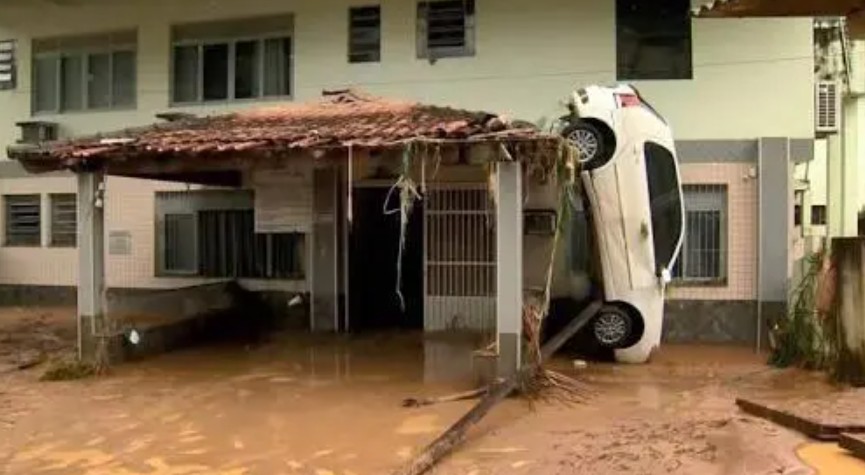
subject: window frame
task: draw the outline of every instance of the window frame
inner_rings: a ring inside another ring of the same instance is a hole
[[[120,44],[101,47],[73,48],[65,49],[61,47],[55,51],[36,53],[32,54],[31,80],[33,84],[31,95],[31,105],[32,115],[50,115],[133,110],[137,109],[138,97],[137,91],[138,83],[138,51],[137,44]],[[108,87],[109,107],[90,107],[89,81],[91,56],[106,54],[109,58],[108,69]],[[64,82],[62,62],[64,58],[80,58],[82,67],[81,74],[81,92],[82,107],[78,109],[67,109],[63,108],[64,88]],[[116,105],[115,90],[115,56],[119,53],[132,53],[133,59],[132,89],[133,93],[131,104]],[[53,109],[38,109],[36,78],[36,62],[47,59],[53,60],[55,64],[54,85],[55,104]]]
[[[382,62],[382,11],[381,4],[367,4],[363,5],[351,5],[348,9],[348,20],[347,59],[349,64],[374,64]],[[353,40],[355,32],[353,20],[354,20],[354,13],[357,11],[376,8],[378,15],[376,47],[375,57],[372,59],[361,60],[355,59],[355,55],[361,54],[353,50],[355,45]]]
[[[78,235],[77,231],[78,221],[77,198],[77,194],[73,193],[51,193],[48,195],[49,201],[49,213],[50,217],[49,224],[49,236],[48,246],[58,248],[75,248],[78,244]],[[71,233],[72,238],[72,242],[59,242],[56,235],[57,226],[56,228],[58,210],[54,206],[59,198],[67,199],[71,198],[74,211],[73,229]]]
[[[625,15],[620,15],[620,3],[627,0],[616,0],[614,5],[615,13],[614,19],[615,27],[616,69],[616,80],[621,82],[636,81],[661,81],[694,80],[694,41],[693,22],[690,13],[690,0],[681,0],[685,8],[682,22],[688,24],[684,30],[686,34],[682,38],[687,45],[687,65],[682,75],[668,75],[659,73],[655,74],[637,71],[636,68],[630,68],[626,71],[623,70],[621,57],[623,53],[621,49],[623,42],[621,32],[624,26],[622,21]],[[656,31],[668,31],[673,22],[671,18],[657,27]],[[668,17],[659,16],[653,19],[662,21]],[[641,39],[645,38],[645,32],[641,32]]]
[[[811,206],[811,213],[810,226],[826,226],[828,223],[828,209],[826,205],[817,204]],[[820,217],[823,218],[817,221],[816,217]],[[820,212],[815,212],[816,210],[820,210]]]
[[[416,4],[416,17],[415,21],[416,35],[416,50],[417,58],[432,61],[445,58],[476,57],[477,33],[477,2],[473,0],[419,0]],[[429,5],[435,3],[442,3],[459,1],[463,4],[464,26],[463,25],[464,43],[463,47],[441,47],[431,48],[429,44]]]
[[[6,194],[2,196],[3,200],[3,211],[4,227],[3,244],[5,247],[28,248],[37,248],[42,247],[42,234],[44,222],[44,211],[42,208],[42,198],[41,194],[27,193],[29,194]],[[38,222],[37,222],[34,242],[25,242],[13,240],[11,232],[12,225],[11,214],[11,200],[20,200],[26,198],[35,199],[36,205]]]
[[[695,286],[710,286],[721,287],[727,285],[729,277],[729,211],[730,203],[728,183],[688,183],[682,184],[684,211],[684,217],[686,224],[681,251],[675,267],[679,272],[673,274],[673,284],[682,287]],[[692,277],[687,275],[688,235],[687,227],[688,215],[693,212],[715,212],[719,212],[718,249],[718,268],[720,275],[712,277]],[[720,193],[721,207],[717,208],[706,205],[696,205],[688,197],[689,191],[699,193],[701,188],[709,187],[712,193]]]
[[[269,101],[289,100],[293,99],[295,86],[294,69],[294,56],[295,44],[293,31],[264,33],[260,35],[242,35],[230,37],[207,37],[192,39],[176,40],[172,39],[170,49],[169,106],[174,107],[247,103]],[[226,99],[204,100],[204,47],[218,45],[228,45],[228,62],[227,71],[228,87]],[[287,66],[287,79],[289,88],[288,94],[270,95],[265,95],[266,74],[265,63],[265,45],[268,40],[288,40],[290,47],[289,52],[283,51],[283,59],[287,53],[290,58],[290,62]],[[248,98],[236,98],[236,59],[237,43],[256,42],[259,48],[258,71],[258,86],[259,96]],[[196,84],[196,99],[192,101],[176,101],[176,55],[178,47],[197,47]]]

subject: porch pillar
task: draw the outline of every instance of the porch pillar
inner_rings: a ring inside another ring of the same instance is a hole
[[[496,167],[496,268],[496,310],[498,351],[499,357],[498,372],[500,377],[506,377],[516,372],[521,364],[523,289],[523,223],[521,167],[519,162],[497,162]]]
[[[103,293],[105,285],[104,248],[103,180],[102,172],[86,172],[77,174],[78,185],[77,202],[77,224],[79,267],[77,294],[78,338],[78,349],[79,359],[95,359],[98,337],[105,333],[104,322],[104,304]]]

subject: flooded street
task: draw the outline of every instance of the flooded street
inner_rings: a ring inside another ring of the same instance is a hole
[[[38,381],[40,370],[3,372],[0,381],[0,474],[106,475],[272,474],[353,475],[389,473],[460,417],[474,402],[448,403],[416,409],[401,408],[403,398],[446,394],[475,387],[471,351],[478,343],[469,339],[423,339],[419,334],[385,334],[346,338],[308,336],[280,337],[257,349],[233,345],[201,347],[116,367],[108,377],[52,384]],[[646,367],[590,363],[587,369],[577,369],[570,359],[555,360],[554,368],[587,382],[593,391],[586,405],[568,406],[552,401],[532,405],[514,398],[500,405],[470,435],[467,443],[433,472],[439,474],[662,474],[810,474],[795,454],[804,439],[776,426],[740,413],[733,404],[735,396],[755,394],[800,395],[830,390],[818,374],[770,370],[748,349],[668,346]]]

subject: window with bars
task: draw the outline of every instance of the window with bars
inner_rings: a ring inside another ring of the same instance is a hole
[[[17,82],[16,46],[15,40],[5,40],[0,42],[0,90],[4,90],[15,89]]]
[[[417,41],[418,57],[432,59],[447,57],[472,56],[475,54],[475,0],[436,0],[419,2],[417,9]]]
[[[673,271],[674,276],[679,282],[711,283],[724,282],[727,276],[727,186],[720,184],[706,184],[702,185],[683,185],[686,227],[685,237],[680,257]]]
[[[633,80],[691,79],[693,75],[692,63],[691,5],[689,0],[658,0],[650,2],[643,0],[616,0],[616,27],[617,73],[618,81]]]
[[[123,32],[103,35],[33,40],[32,86],[32,108],[35,113],[58,113],[91,110],[104,110],[134,108],[136,103],[136,32]]]
[[[172,101],[176,104],[200,103],[222,101],[250,100],[273,97],[289,97],[292,92],[292,19],[289,15],[264,18],[177,26],[173,28],[172,77]]]
[[[379,62],[381,55],[381,10],[379,5],[373,6],[354,7],[349,9],[349,63]]]
[[[5,242],[7,246],[37,247],[41,245],[41,197],[37,194],[31,195],[4,195],[5,219]]]
[[[75,194],[50,194],[50,209],[51,213],[50,230],[50,245],[56,247],[75,247],[77,243],[77,200]]]

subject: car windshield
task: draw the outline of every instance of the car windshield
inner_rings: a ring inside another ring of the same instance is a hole
[[[660,272],[664,268],[670,268],[676,252],[682,237],[682,199],[675,158],[667,148],[652,142],[646,142],[644,147],[647,178],[649,191],[656,271]]]

